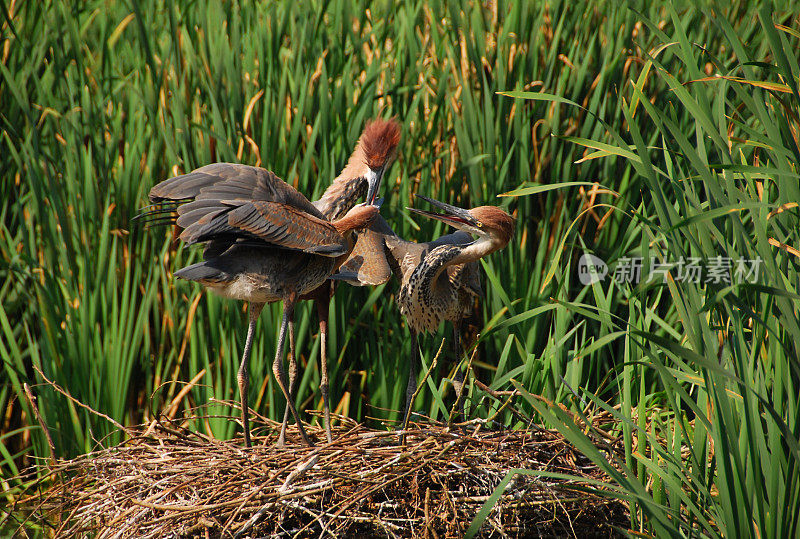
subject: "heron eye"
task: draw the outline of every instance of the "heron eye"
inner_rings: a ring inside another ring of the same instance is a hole
[[[478,228],[483,228],[483,223],[479,221],[476,224]]]

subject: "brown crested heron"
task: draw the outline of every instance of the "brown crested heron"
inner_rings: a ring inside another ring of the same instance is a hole
[[[400,138],[400,126],[394,119],[375,119],[367,123],[346,165],[319,199],[311,203],[328,219],[332,220],[340,218],[364,196],[371,181],[377,176],[378,183],[395,158]],[[320,391],[323,404],[323,421],[328,442],[332,441],[330,421],[329,382],[327,366],[327,339],[330,302],[333,292],[333,284],[327,281],[318,288],[304,295],[300,299],[314,300],[319,323],[320,347]],[[364,264],[365,272],[356,280],[347,280],[351,284],[359,286],[380,284],[388,279],[391,274],[382,249],[374,244],[373,236],[364,233],[359,233],[352,255],[345,264],[354,259]],[[297,360],[294,346],[293,323],[290,319],[289,330],[289,392],[293,395],[297,374]],[[279,437],[279,444],[284,441],[288,418],[289,408],[285,412]]]
[[[416,372],[419,352],[417,334],[435,331],[442,320],[450,321],[454,330],[454,346],[457,362],[460,356],[460,325],[472,306],[472,296],[481,294],[477,260],[503,248],[509,243],[514,231],[514,219],[499,207],[482,206],[466,210],[422,196],[415,195],[445,212],[440,214],[408,207],[412,212],[447,223],[459,231],[426,243],[412,243],[390,235],[384,239],[398,267],[402,283],[398,298],[399,308],[406,321],[412,336],[412,357],[408,364],[408,379],[403,418],[403,430],[407,428],[412,396],[416,389]],[[457,370],[454,382],[457,395],[457,407],[462,397],[463,378]]]
[[[216,163],[164,181],[152,188],[148,196],[153,204],[142,216],[174,223],[183,229],[180,238],[187,244],[204,243],[203,261],[174,272],[176,277],[199,282],[222,296],[249,302],[249,324],[237,380],[239,386],[245,444],[250,447],[248,409],[249,361],[256,321],[265,303],[282,300],[285,305],[272,369],[303,439],[309,445],[313,445],[307,435],[289,393],[282,358],[287,327],[293,316],[295,304],[301,296],[318,288],[347,259],[355,244],[352,231],[365,228],[373,222],[380,209],[374,204],[381,182],[382,170],[367,174],[367,203],[353,207],[342,217],[330,221],[299,192],[265,169],[238,164]]]

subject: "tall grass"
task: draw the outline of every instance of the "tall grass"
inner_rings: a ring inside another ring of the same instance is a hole
[[[446,231],[439,224],[415,221],[404,212],[416,192],[462,205],[499,204],[517,215],[519,229],[510,247],[483,260],[485,293],[475,331],[481,335],[476,374],[494,389],[518,389],[532,395],[527,409],[562,431],[615,477],[619,494],[632,501],[632,528],[661,535],[797,534],[798,286],[797,78],[798,20],[741,4],[677,12],[654,5],[641,14],[614,3],[460,2],[174,3],[125,3],[30,2],[4,6],[1,76],[0,337],[3,474],[12,476],[30,457],[50,454],[21,387],[27,380],[61,457],[121,441],[116,429],[44,385],[34,366],[80,401],[124,424],[137,424],[163,409],[196,374],[204,373],[180,407],[236,397],[235,373],[247,318],[240,304],[216,298],[170,275],[198,255],[175,244],[170,230],[142,230],[129,222],[155,182],[213,161],[235,161],[267,167],[315,199],[344,164],[367,118],[397,114],[403,126],[400,156],[386,177],[384,215],[400,235],[424,241]],[[403,399],[405,363],[412,346],[394,303],[395,282],[376,289],[338,288],[331,319],[331,396],[337,412],[362,420],[396,418]],[[577,282],[576,259],[585,249],[613,264],[625,256],[673,262],[683,257],[763,259],[760,282],[736,286],[693,285],[676,279],[631,287],[608,280],[586,288]],[[298,309],[298,345],[303,369],[298,398],[304,409],[319,408],[319,344],[310,307]],[[626,452],[621,462],[593,448],[571,414],[603,415],[617,419]],[[264,362],[254,361],[251,402],[266,416],[280,418],[284,404]],[[280,307],[264,309],[252,357],[269,358],[274,348]],[[470,384],[471,413],[515,426],[515,418],[499,403]],[[446,364],[417,403],[420,411],[441,418]],[[230,437],[235,426],[214,417],[193,427]],[[443,328],[426,342],[426,365],[447,333]],[[496,199],[494,195],[522,188],[534,194]],[[212,404],[209,415],[228,411]]]
[[[609,382],[613,399],[591,390],[580,393],[591,405],[573,414],[533,396],[524,385],[514,381],[531,406],[611,475],[617,496],[634,501],[633,528],[660,536],[796,537],[800,531],[800,413],[797,388],[800,381],[800,353],[798,220],[800,140],[797,46],[800,34],[766,9],[759,10],[751,25],[765,38],[748,44],[723,16],[707,19],[726,36],[720,49],[700,45],[688,34],[689,27],[674,10],[669,12],[672,25],[664,28],[642,16],[653,43],[644,48],[642,74],[630,81],[618,104],[626,122],[620,126],[607,125],[603,138],[592,140],[569,136],[563,138],[588,149],[582,159],[624,161],[649,195],[633,202],[620,195],[598,209],[615,213],[625,230],[615,243],[602,242],[603,229],[591,241],[574,233],[564,235],[567,251],[596,253],[616,267],[626,258],[643,258],[640,285],[609,280],[592,284],[589,294],[564,281],[555,286],[566,296],[557,303],[592,328],[589,338],[576,339],[580,347],[570,361],[578,364],[611,347],[621,353]],[[586,411],[607,414],[622,424],[625,459],[599,450],[584,430],[592,421]],[[680,261],[698,258],[708,267],[723,259],[731,262],[730,281],[718,281],[707,273],[698,281],[681,274]],[[512,91],[511,96],[580,107],[557,96]],[[760,262],[758,275],[737,276],[737,261]],[[667,271],[664,279],[646,277],[659,266]]]

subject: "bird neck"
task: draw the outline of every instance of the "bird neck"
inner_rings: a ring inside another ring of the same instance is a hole
[[[502,243],[491,237],[483,237],[465,246],[460,245],[446,244],[436,247],[428,253],[414,271],[417,275],[419,282],[426,283],[422,286],[429,286],[435,294],[445,293],[448,286],[449,279],[442,277],[446,270],[452,266],[476,261],[502,247]]]
[[[461,247],[448,244],[444,244],[437,247],[428,252],[421,261],[406,278],[409,283],[413,283],[422,290],[427,290],[437,296],[442,295],[447,295],[449,288],[447,285],[447,279],[442,279],[442,276],[446,269],[452,265],[454,260],[460,255]]]
[[[370,205],[361,205],[350,210],[344,217],[329,222],[336,230],[340,234],[344,235],[355,230],[362,230],[368,228],[374,222],[380,209],[376,206]]]
[[[503,247],[503,245],[501,241],[491,236],[484,236],[466,246],[460,247],[459,253],[453,259],[449,261],[448,265],[463,264],[476,261],[489,254]]]
[[[325,191],[320,199],[312,203],[328,220],[339,219],[355,206],[358,201],[366,194],[367,186],[366,174],[368,169],[365,160],[362,144],[360,142],[350,157],[346,166]]]

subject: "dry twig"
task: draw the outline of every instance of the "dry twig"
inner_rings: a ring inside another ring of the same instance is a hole
[[[273,445],[278,426],[272,422],[260,425],[271,434],[254,439],[254,448],[246,450],[236,441],[206,441],[173,424],[158,423],[142,426],[127,443],[59,464],[21,501],[31,519],[53,527],[57,536],[79,535],[160,537],[165,536],[397,536],[462,537],[473,517],[510,469],[527,468],[604,480],[603,474],[554,432],[541,429],[533,431],[484,431],[463,436],[438,426],[408,429],[406,443],[401,445],[398,434],[371,430],[362,425],[339,427],[331,444],[308,448],[299,445],[277,450]],[[498,536],[613,536],[611,525],[625,525],[625,509],[620,503],[575,489],[575,483],[556,479],[519,476],[504,492],[481,533]],[[309,428],[309,433],[318,440],[326,438],[323,429]],[[135,435],[149,430],[150,436]]]

